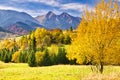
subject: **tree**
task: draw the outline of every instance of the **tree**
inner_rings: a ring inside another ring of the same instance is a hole
[[[20,51],[16,51],[12,56],[12,61],[15,62],[19,62],[19,59]]]
[[[49,35],[48,35],[44,36],[44,37],[42,41],[43,45],[50,46],[51,44],[51,39]]]
[[[30,49],[30,50],[34,50],[32,51],[36,52],[36,38],[34,36],[32,40],[31,38]]]
[[[38,51],[35,53],[36,62],[38,66],[42,66],[43,64],[42,63],[44,52]]]
[[[65,64],[69,63],[69,62],[66,56],[67,53],[66,53],[65,49],[60,47],[58,50],[58,53],[56,57],[57,64]]]
[[[20,40],[18,41],[18,45],[19,45],[21,50],[24,50],[28,47],[29,43],[28,45],[29,39],[26,37],[28,36],[22,36]]]
[[[36,61],[35,57],[36,49],[36,40],[34,36],[32,40],[31,39],[31,43],[29,49],[28,64],[31,68],[32,67],[36,66]]]
[[[31,67],[35,67],[36,65],[36,60],[35,62],[36,58],[35,60],[35,54],[33,50],[31,50],[28,57],[28,65]]]
[[[73,30],[72,25],[70,28],[71,33]]]
[[[45,49],[42,61],[41,62],[42,65],[44,66],[48,66],[52,64],[51,61],[50,56],[48,50],[49,49]]]
[[[55,29],[51,31],[52,35],[52,43],[59,44],[57,43],[62,43],[64,38],[64,36],[62,30],[58,29]]]
[[[37,47],[41,47],[39,46],[43,44],[42,40],[45,36],[47,34],[47,30],[43,28],[38,28],[36,29],[34,35],[35,33],[34,37],[36,38],[37,46]]]
[[[4,50],[4,54],[5,52],[4,58],[4,62],[7,63],[11,61],[11,52],[9,50],[5,49]]]
[[[64,44],[70,44],[71,43],[71,39],[69,35],[65,35],[64,42]]]
[[[70,46],[69,50],[72,49],[72,51],[67,54],[67,57],[70,59],[77,59],[77,62],[81,64],[86,60],[86,62],[91,63],[89,64],[94,64],[99,72],[102,73],[104,68],[104,66],[106,63],[106,62],[110,63],[112,60],[112,62],[116,61],[118,62],[120,58],[120,56],[117,55],[119,55],[120,45],[119,40],[120,42],[120,7],[117,2],[111,2],[111,1],[107,3],[103,0],[95,7],[95,10],[90,12],[87,9],[85,12],[85,16],[84,14],[81,22],[77,30],[77,38],[73,41],[71,46]]]
[[[24,50],[23,52],[22,50],[19,56],[19,62],[23,63],[27,63],[28,58],[28,54],[27,51],[29,50]]]

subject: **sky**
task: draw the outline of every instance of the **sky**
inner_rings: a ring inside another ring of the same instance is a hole
[[[50,11],[54,12],[56,14],[61,14],[62,12],[66,12],[74,16],[79,16],[77,17],[81,16],[81,15],[84,10],[84,9],[88,8],[89,10],[93,10],[95,5],[101,0],[0,0],[0,9],[5,10],[15,10],[21,12],[25,12],[29,14],[34,17],[38,16],[39,15],[43,15],[49,12]]]

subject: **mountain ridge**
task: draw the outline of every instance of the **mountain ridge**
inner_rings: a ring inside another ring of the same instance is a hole
[[[50,10],[47,14],[38,16],[36,17],[35,18],[28,14],[24,12],[20,12],[12,10],[0,10],[0,26],[1,26],[0,30],[1,28],[0,33],[2,29],[3,30],[8,31],[8,33],[9,35],[9,32],[12,33],[19,35],[23,35],[28,33],[29,31],[34,30],[38,27],[42,27],[48,29],[53,29],[58,28],[63,30],[68,29],[72,26],[74,30],[77,27],[81,20],[81,18],[79,17],[75,17],[71,15],[66,12],[64,12],[58,15],[51,11]]]
[[[16,34],[22,35],[27,33],[31,30],[33,30],[37,27],[43,27],[37,20],[30,15],[24,12],[20,12],[12,10],[0,10],[0,26],[4,29],[8,31],[12,32]],[[15,31],[14,29],[13,31],[13,25],[15,29],[15,27],[16,27]],[[20,33],[23,32],[22,34]],[[25,26],[26,25],[28,26]]]
[[[52,29],[56,28],[65,29],[69,29],[71,26],[75,29],[78,25],[80,23],[81,19],[80,17],[75,17],[65,12],[61,13],[62,14],[57,15],[53,12],[51,11],[50,10],[47,14],[35,17],[37,21],[38,20],[40,23],[41,24],[47,27],[47,29]]]

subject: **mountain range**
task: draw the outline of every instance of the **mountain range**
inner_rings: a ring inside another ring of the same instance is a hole
[[[35,18],[28,14],[24,12],[20,12],[12,10],[0,10],[0,32],[13,33],[18,35],[22,35],[26,34],[30,31],[36,29],[36,27],[43,27],[47,29],[52,29],[57,28],[64,29],[68,29],[72,26],[75,29],[78,25],[80,22],[81,18],[77,17],[75,17],[65,12],[64,12],[59,15],[57,15],[51,11],[50,10],[47,14],[38,16],[36,17]]]
[[[38,21],[34,18],[28,14],[24,12],[19,12],[11,10],[0,10],[0,25],[2,28],[7,30],[13,33],[15,33],[20,35],[25,34],[31,30],[35,29],[37,27],[42,27],[42,25],[40,25]]]
[[[59,15],[57,15],[51,11],[46,14],[47,15],[37,16],[36,18],[40,23],[41,24],[45,26],[49,29],[59,28],[62,29],[69,29],[71,26],[75,29],[78,25],[80,22],[81,18],[72,16],[69,14],[65,12],[64,12]]]

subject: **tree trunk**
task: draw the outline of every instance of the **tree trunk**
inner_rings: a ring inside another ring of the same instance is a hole
[[[104,67],[103,65],[103,62],[100,62],[100,69],[99,70],[102,75]]]

